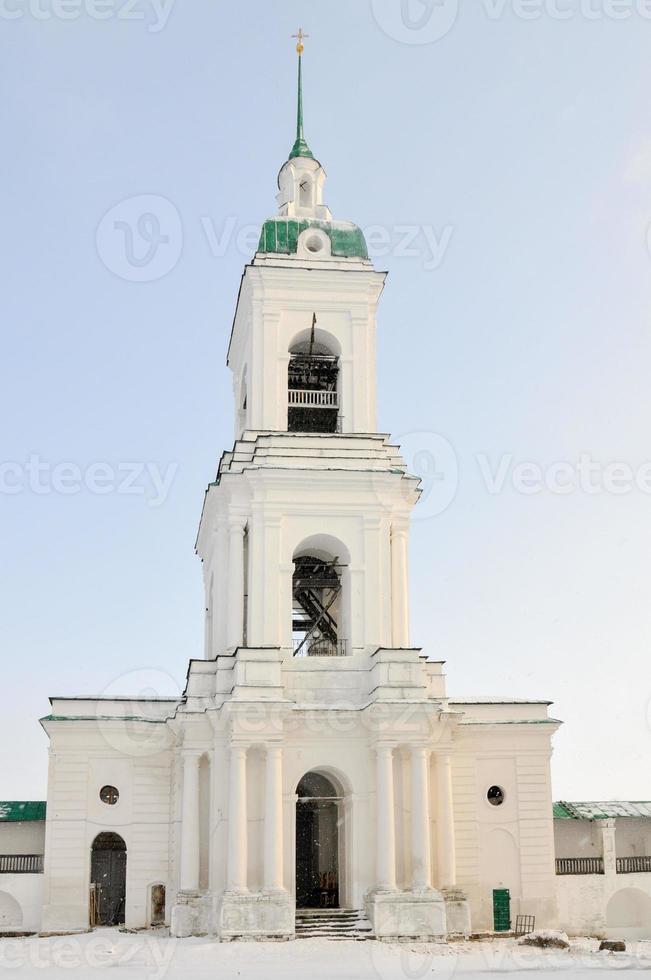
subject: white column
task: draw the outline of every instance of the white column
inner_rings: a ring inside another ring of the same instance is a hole
[[[440,888],[453,888],[456,884],[456,861],[454,819],[452,789],[452,762],[449,754],[436,756],[437,798],[437,832],[438,884]]]
[[[227,887],[229,891],[244,893],[247,889],[247,841],[248,831],[247,810],[246,771],[247,749],[241,745],[232,745],[230,752],[229,798],[228,850],[227,865],[228,872]]]
[[[243,639],[244,593],[244,522],[238,518],[236,523],[231,524],[229,531],[228,569],[227,590],[228,600],[227,607],[227,648],[234,648],[242,645]]]
[[[376,749],[377,840],[376,875],[377,880],[376,885],[379,890],[396,890],[396,871],[394,791],[393,756],[393,747],[389,745],[378,745]]]
[[[264,888],[268,891],[283,891],[283,804],[282,781],[282,746],[272,745],[267,748],[266,759],[266,785],[264,831]]]
[[[182,798],[180,891],[197,891],[199,887],[200,849],[200,835],[199,812],[200,807],[199,790],[199,771],[201,752],[185,750],[183,754],[183,781]]]
[[[616,875],[616,838],[615,833],[616,823],[615,819],[599,820],[602,839],[602,850],[605,875]]]
[[[215,558],[213,564],[214,583],[213,606],[213,631],[212,658],[225,651],[227,644],[227,597],[229,537],[227,524],[221,518],[216,528],[214,545],[215,551]]]
[[[393,524],[391,531],[391,566],[392,614],[392,644],[394,648],[409,648],[408,569],[408,528]]]
[[[412,864],[412,888],[416,891],[431,888],[430,818],[429,809],[429,787],[428,783],[429,753],[424,746],[412,746],[411,751]]]

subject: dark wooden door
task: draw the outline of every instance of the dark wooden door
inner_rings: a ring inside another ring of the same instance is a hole
[[[339,907],[338,854],[338,805],[336,800],[308,800],[298,800],[296,815],[296,903],[298,908]]]
[[[511,926],[510,892],[508,889],[498,889],[493,891],[493,905],[494,927],[494,932],[508,932]]]
[[[91,881],[95,885],[97,894],[97,921],[99,925],[110,926],[122,924],[125,920],[126,880],[126,850],[118,848],[97,848],[92,850],[91,875]]]

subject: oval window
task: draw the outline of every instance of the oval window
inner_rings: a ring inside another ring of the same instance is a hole
[[[502,805],[505,799],[505,795],[504,791],[501,787],[494,785],[488,790],[487,797],[489,803],[494,806],[498,806]]]
[[[107,805],[115,805],[119,799],[119,792],[114,786],[106,785],[100,791],[100,800]]]

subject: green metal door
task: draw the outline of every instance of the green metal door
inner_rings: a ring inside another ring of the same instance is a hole
[[[493,890],[493,905],[494,927],[494,932],[508,932],[511,927],[510,898],[510,891],[506,889]]]

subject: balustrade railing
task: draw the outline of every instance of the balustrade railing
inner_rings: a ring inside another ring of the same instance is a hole
[[[651,872],[651,856],[632,856],[628,857],[622,857],[616,858],[616,870],[618,874],[639,873]]]
[[[0,874],[5,873],[43,873],[43,855],[21,855],[0,855]]]
[[[339,406],[339,401],[338,392],[333,391],[288,389],[288,401],[289,407],[337,409]]]
[[[306,642],[299,640],[294,640],[294,657],[311,657],[318,656],[339,657],[347,655],[347,640],[341,640],[333,641],[325,638],[321,638],[317,640],[309,640]]]
[[[577,858],[556,858],[556,875],[583,875],[604,874],[604,865],[603,858],[599,857],[581,857]]]

